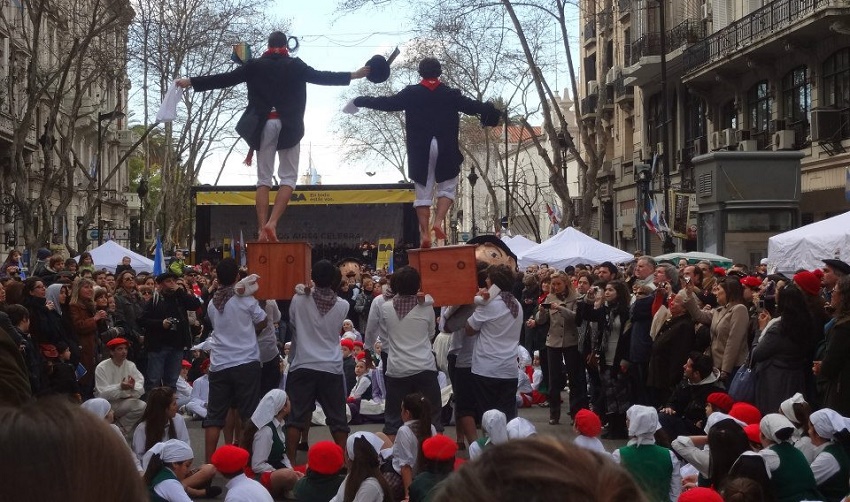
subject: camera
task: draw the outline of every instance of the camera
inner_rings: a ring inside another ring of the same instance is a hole
[[[169,323],[169,331],[177,331],[177,328],[179,323],[179,319],[174,317],[171,317],[166,319]]]

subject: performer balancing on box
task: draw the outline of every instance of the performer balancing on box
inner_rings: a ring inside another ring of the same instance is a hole
[[[424,58],[419,65],[420,83],[408,86],[395,95],[382,97],[361,96],[354,99],[343,110],[348,113],[355,113],[362,107],[385,111],[405,111],[405,124],[407,141],[408,175],[415,183],[416,193],[414,204],[418,217],[422,248],[431,247],[431,229],[436,238],[442,240],[446,238],[443,222],[454,201],[463,156],[458,145],[459,123],[459,112],[479,116],[483,126],[497,126],[502,113],[491,103],[486,103],[465,97],[458,90],[441,83],[440,78],[442,71],[439,61],[433,58]],[[434,226],[429,225],[431,206],[435,190],[437,200]]]
[[[304,134],[304,117],[306,102],[306,82],[321,85],[349,85],[351,80],[365,77],[369,72],[369,68],[365,66],[354,72],[331,72],[315,70],[298,58],[290,57],[287,46],[289,38],[283,33],[275,30],[268,38],[268,50],[259,58],[250,60],[241,66],[227,73],[178,79],[177,85],[184,88],[192,86],[197,92],[229,87],[246,82],[248,91],[248,105],[236,128],[241,137],[248,143],[252,150],[245,162],[249,164],[253,151],[257,151],[257,166],[258,176],[256,202],[260,241],[277,241],[276,231],[277,223],[285,211],[296,184],[300,149],[299,143]],[[278,176],[280,185],[269,217],[269,194],[272,184],[275,152],[279,158]]]

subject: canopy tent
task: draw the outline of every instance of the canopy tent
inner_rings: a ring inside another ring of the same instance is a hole
[[[717,266],[728,268],[733,265],[733,261],[729,258],[714,254],[702,252],[689,252],[685,253],[681,252],[675,252],[656,256],[655,259],[658,262],[671,262],[676,265],[678,265],[678,261],[683,258],[687,260],[689,264],[695,264],[701,261],[708,261]]]
[[[850,212],[823,220],[771,237],[768,242],[768,267],[770,271],[793,272],[801,268],[810,270],[823,267],[823,259],[837,258],[846,261],[850,261]]]
[[[562,230],[554,236],[519,255],[519,265],[524,268],[530,265],[546,263],[549,267],[562,270],[568,266],[580,264],[589,264],[593,265],[608,261],[615,263],[631,262],[634,258],[631,253],[625,252],[594,239],[571,227]]]
[[[153,260],[129,250],[110,240],[95,248],[90,251],[96,270],[104,269],[114,273],[117,266],[121,264],[123,257],[129,256],[131,260],[131,267],[137,272],[153,272]],[[79,262],[80,255],[73,258]]]
[[[517,235],[515,236],[504,236],[500,239],[518,256],[535,246],[539,244],[521,235]]]

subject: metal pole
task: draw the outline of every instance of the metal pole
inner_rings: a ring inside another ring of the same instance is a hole
[[[669,131],[670,111],[667,76],[667,64],[666,55],[667,51],[665,14],[666,0],[658,0],[659,12],[660,39],[661,65],[661,86],[663,110],[662,137],[664,152],[662,156],[663,165],[664,219],[669,226],[671,212],[669,196],[670,182],[670,164],[675,158],[671,146]],[[670,253],[675,251],[675,245],[669,230],[665,235],[662,247],[663,253]]]
[[[102,244],[103,240],[102,199],[102,157],[102,121],[100,115],[98,118],[97,154],[97,171],[98,193],[97,215],[98,247]]]
[[[507,108],[505,109],[505,126],[504,130],[505,154],[505,193],[506,197],[505,204],[505,216],[506,228],[510,225],[510,197],[508,171],[509,164],[508,153],[508,134],[509,120]]]

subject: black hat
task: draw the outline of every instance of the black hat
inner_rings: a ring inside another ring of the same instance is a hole
[[[171,271],[167,271],[157,276],[155,280],[157,284],[159,284],[168,279],[173,279],[177,280],[178,276],[172,272]]]
[[[365,65],[370,67],[370,71],[366,78],[373,83],[381,83],[387,80],[390,74],[390,66],[393,61],[400,51],[396,48],[388,59],[381,55],[375,55],[367,61]]]
[[[821,261],[825,262],[824,263],[833,269],[838,271],[846,275],[850,275],[850,264],[838,259],[826,259]]]
[[[473,238],[467,241],[467,244],[474,245],[489,243],[494,245],[498,247],[515,260],[519,261],[514,252],[499,238],[494,235],[490,234],[491,235],[480,235]]]

